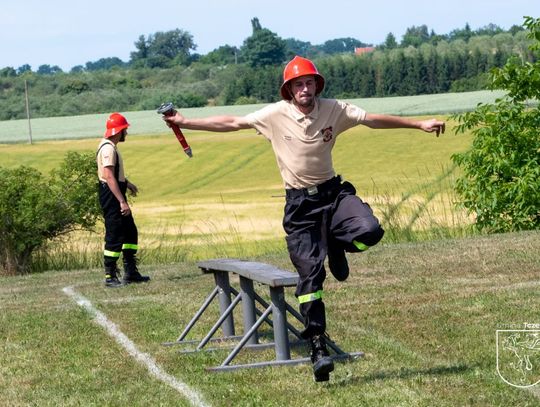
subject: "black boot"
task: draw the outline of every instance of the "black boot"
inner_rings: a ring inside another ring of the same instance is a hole
[[[124,284],[135,283],[139,283],[148,282],[150,279],[150,277],[141,275],[138,271],[137,264],[137,260],[135,255],[130,255],[126,256],[124,253],[124,273],[123,282]]]
[[[328,381],[329,379],[329,373],[334,370],[334,364],[332,359],[329,355],[326,345],[326,339],[324,335],[317,335],[310,338],[311,348],[311,360],[313,364],[313,370],[316,383],[317,382]]]
[[[328,249],[328,262],[330,270],[333,276],[339,281],[344,281],[348,278],[349,274],[349,268],[345,252],[339,245],[334,242],[329,242]]]
[[[113,264],[106,264],[105,267],[105,286],[115,288],[122,286],[122,284],[118,278],[118,271],[116,263],[111,263]]]

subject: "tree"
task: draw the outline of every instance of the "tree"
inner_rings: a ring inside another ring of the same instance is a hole
[[[385,49],[393,49],[398,47],[398,42],[397,44],[396,38],[392,32],[388,33],[384,42],[382,45],[382,48]]]
[[[200,58],[200,62],[207,64],[216,64],[221,66],[230,64],[234,64],[238,62],[238,50],[236,47],[228,45],[224,45],[212,51],[205,55]]]
[[[28,64],[24,64],[17,68],[17,74],[19,75],[23,74],[27,72],[31,72],[31,66]]]
[[[449,36],[449,40],[452,41],[456,40],[461,39],[467,42],[471,37],[473,34],[469,24],[467,22],[465,26],[463,29],[456,29],[450,32]]]
[[[101,58],[94,62],[86,62],[85,67],[87,71],[108,70],[114,67],[122,67],[126,65],[120,58],[116,57],[110,57],[106,58]]]
[[[475,111],[456,116],[459,121],[457,133],[471,130],[474,136],[472,148],[468,152],[453,155],[453,160],[463,169],[463,175],[457,181],[456,189],[461,199],[461,204],[476,216],[476,226],[481,230],[492,232],[500,232],[536,229],[540,228],[540,135],[538,131],[540,124],[540,105],[529,106],[527,100],[540,100],[540,58],[533,63],[525,62],[518,58],[512,58],[501,68],[494,69],[490,75],[491,89],[503,89],[507,91],[507,95],[499,99],[493,104],[480,104]],[[528,31],[527,37],[534,41],[530,48],[540,57],[540,19],[526,17],[524,24]]]
[[[0,77],[16,77],[17,75],[17,71],[12,67],[6,67],[2,69],[0,69]]]
[[[310,53],[313,51],[313,45],[309,42],[298,40],[294,38],[285,38],[286,48],[286,59],[291,59],[297,55],[305,57],[310,57]]]
[[[350,53],[354,52],[354,47],[365,47],[369,45],[354,38],[346,37],[348,38],[339,38],[326,41],[320,48],[326,54],[330,55],[340,53]]]
[[[130,57],[130,61],[142,60],[147,58],[149,53],[148,48],[148,44],[144,35],[140,35],[137,41],[134,43],[136,50],[135,52],[131,52]]]
[[[256,17],[252,20],[253,34],[245,40],[241,49],[241,55],[243,60],[251,67],[260,67],[270,65],[277,65],[282,63],[285,59],[286,42],[268,29],[261,27],[259,20]]]
[[[430,38],[428,31],[428,29],[426,25],[408,27],[402,39],[401,46],[404,47],[410,46],[417,47],[424,43],[429,42]]]
[[[37,73],[41,75],[52,75],[57,73],[61,73],[63,72],[61,68],[56,65],[55,66],[51,66],[47,64],[43,64],[38,67]]]
[[[429,35],[431,44],[436,45],[440,42],[445,40],[447,37],[446,35],[442,35],[436,34],[434,30],[431,30],[430,34]]]
[[[31,268],[32,254],[48,241],[78,229],[91,230],[101,213],[98,203],[95,175],[95,153],[84,154],[69,152],[62,165],[47,178],[34,168],[23,166],[13,169],[0,168],[0,270],[10,275],[28,272]]]
[[[525,29],[521,26],[517,25],[512,25],[508,31],[510,34],[514,35],[518,33],[519,32],[521,32]]]
[[[479,35],[477,36],[484,35],[493,36],[500,33],[504,32],[504,30],[496,24],[491,23],[474,31],[474,35]]]
[[[77,66],[72,67],[70,71],[71,74],[80,73],[84,72],[84,66],[80,65],[75,65]]]
[[[187,32],[179,29],[165,32],[157,32],[148,38],[149,43],[148,50],[149,56],[162,56],[172,60],[178,56],[189,57],[190,50],[195,50],[196,46],[193,41],[193,36]]]
[[[144,66],[166,68],[176,63],[178,64],[187,65],[190,60],[190,51],[196,49],[197,47],[193,40],[193,36],[189,32],[177,29],[165,32],[159,32],[149,35],[146,40],[142,34],[135,43],[136,51],[131,53],[131,58],[130,62],[135,66]]]

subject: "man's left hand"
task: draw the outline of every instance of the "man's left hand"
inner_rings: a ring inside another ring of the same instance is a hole
[[[441,134],[444,134],[445,130],[445,122],[435,119],[431,119],[429,120],[425,120],[420,123],[421,127],[421,129],[425,131],[430,133],[435,132],[437,137]]]

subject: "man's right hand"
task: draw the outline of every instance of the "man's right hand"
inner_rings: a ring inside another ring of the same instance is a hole
[[[129,206],[127,202],[125,201],[121,201],[123,202],[120,202],[121,215],[123,216],[127,216],[129,215],[131,211]]]
[[[171,124],[175,124],[179,126],[183,123],[184,119],[184,118],[178,111],[174,110],[174,114],[169,116],[162,116],[163,120],[164,120],[170,128]]]

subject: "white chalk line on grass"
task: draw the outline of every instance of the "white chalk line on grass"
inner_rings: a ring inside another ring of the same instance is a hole
[[[112,338],[129,353],[132,357],[145,366],[151,374],[159,380],[169,385],[183,395],[195,406],[205,407],[207,406],[200,395],[186,384],[165,372],[156,362],[151,356],[140,351],[132,341],[123,333],[119,329],[116,324],[112,322],[101,312],[94,307],[90,301],[80,294],[76,292],[72,286],[63,287],[62,291],[73,299],[77,304],[85,309],[93,316],[96,323],[103,327]]]

